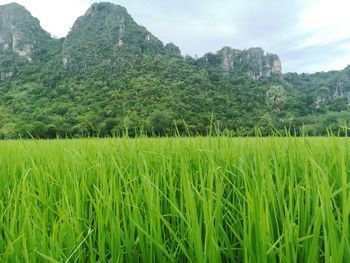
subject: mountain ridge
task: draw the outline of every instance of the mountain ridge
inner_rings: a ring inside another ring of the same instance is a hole
[[[132,18],[124,7],[107,2],[93,3],[86,13],[78,18],[65,38],[63,38],[62,55],[62,60],[64,67],[70,71],[75,69],[85,72],[90,63],[95,65],[99,61],[103,61],[103,63],[109,63],[111,56],[118,52],[118,49],[128,49],[128,52],[133,54],[142,53],[165,54],[177,56],[181,56],[181,52],[179,48],[172,43],[164,44],[144,27],[138,25]],[[265,54],[260,54],[260,66],[259,72],[252,72],[251,68],[245,73],[256,79],[262,76],[276,73],[281,74],[281,69],[272,65],[267,66],[273,69],[265,75],[264,68],[268,59],[264,58]],[[31,61],[34,48],[34,44],[28,45],[21,49],[14,49],[19,55]],[[95,58],[93,60],[91,54],[85,57],[83,56],[74,57],[73,52],[76,56],[76,46],[80,49],[90,49],[94,45],[99,45],[99,50],[94,50],[94,54]],[[20,10],[28,15],[31,13],[22,6],[15,3],[4,5],[2,9],[13,9],[12,12]],[[37,32],[46,32],[46,36],[53,42],[58,42],[45,31],[41,28],[36,28]],[[40,21],[31,16],[33,24],[40,27]],[[102,46],[109,51],[104,55],[99,54]],[[277,55],[273,55],[276,57],[277,64],[281,64]],[[132,39],[136,35],[140,36],[140,39]],[[199,59],[202,59],[213,53],[209,53]],[[94,28],[100,27],[94,32],[90,32]],[[226,67],[223,65],[223,70],[227,72]],[[125,31],[125,26],[130,27]],[[135,40],[130,43],[130,39]],[[261,63],[264,59],[266,63]],[[242,53],[247,52],[244,49]],[[84,63],[78,63],[77,60]],[[249,54],[245,59],[249,58]],[[28,21],[27,24],[32,24]]]
[[[75,24],[79,19],[92,13],[98,9],[105,8],[110,9],[117,8],[122,10],[126,13],[131,17],[128,13],[125,7],[109,2],[97,2],[92,4],[84,14],[77,18],[75,22],[70,30],[65,37],[59,38],[60,39],[66,39],[71,32]],[[239,49],[235,49],[229,46],[225,46],[221,49],[213,52],[206,53],[202,56],[198,58],[201,59],[205,57],[210,54],[215,54],[219,53],[228,48],[234,51],[238,51],[245,52],[255,48],[255,47],[248,48],[240,50]],[[23,6],[15,2],[13,2],[8,4],[0,5],[0,9],[8,8],[12,8],[21,9],[25,11],[31,15],[29,11]],[[278,70],[282,68],[282,66],[277,64],[283,64],[279,61],[275,66],[271,67],[276,69],[281,72],[278,72],[278,74],[282,74],[282,70]],[[181,53],[180,49],[172,43],[167,43],[173,45],[177,48],[173,52],[180,56]],[[45,31],[52,40],[57,40],[56,38],[52,37],[50,33],[46,32],[45,30],[41,28],[42,31]],[[28,52],[24,51],[18,51],[25,56]],[[276,56],[279,60],[278,55],[271,53],[267,53],[267,55],[271,55]],[[160,41],[159,39],[155,37],[145,28],[140,26],[149,32],[151,36],[155,38]],[[297,73],[300,74],[314,74],[319,72],[313,73]],[[40,22],[36,17],[31,17],[38,21],[40,26]],[[168,48],[169,50],[173,49],[174,50],[172,46]],[[285,72],[284,74],[291,73],[295,73],[293,72]],[[329,70],[332,71],[340,71],[338,70]],[[261,47],[256,47],[256,48],[261,49]],[[327,71],[320,71],[323,72],[329,72]],[[27,59],[31,59],[29,56]],[[0,17],[2,17],[1,13]],[[259,76],[255,76],[255,78],[257,77]],[[0,43],[1,45],[1,38]]]
[[[145,28],[136,23],[125,8],[111,3],[94,3],[82,16],[77,19],[66,38],[55,39],[40,27],[40,22],[21,6],[14,4],[0,7],[0,137],[7,138],[29,137],[50,138],[56,137],[104,136],[126,132],[131,135],[141,128],[148,134],[165,135],[176,131],[182,134],[208,134],[213,123],[228,134],[246,136],[255,134],[258,129],[265,136],[276,130],[283,132],[286,126],[293,133],[298,134],[302,126],[311,133],[317,135],[325,134],[327,126],[334,130],[350,121],[350,68],[339,71],[311,74],[282,73],[282,66],[278,55],[267,53],[261,48],[257,47],[241,50],[225,47],[214,53],[210,52],[199,58],[181,55],[180,49],[173,43],[165,44]]]

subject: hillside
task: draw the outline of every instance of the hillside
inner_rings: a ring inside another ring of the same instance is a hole
[[[266,53],[259,47],[242,50],[225,47],[214,53],[209,53],[200,58],[183,57],[178,47],[174,43],[164,44],[143,26],[138,25],[123,7],[109,3],[94,4],[75,22],[66,38],[54,39],[40,27],[40,22],[19,4],[0,5],[0,134],[2,138],[33,137],[51,138],[58,135],[63,137],[102,136],[121,133],[127,130],[130,135],[142,128],[146,133],[163,135],[177,130],[182,133],[207,134],[212,123],[222,131],[235,135],[254,135],[258,129],[264,135],[274,130],[283,131],[286,126],[296,133],[302,125],[310,134],[325,134],[327,126],[338,131],[338,126],[350,120],[348,109],[350,98],[350,68],[339,71],[311,74],[282,73],[282,65],[277,55]]]

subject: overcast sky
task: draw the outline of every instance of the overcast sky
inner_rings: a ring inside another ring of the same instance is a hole
[[[188,0],[112,0],[111,2],[124,6],[138,23],[144,26],[165,43],[172,42],[179,46],[183,54],[196,55],[200,56],[208,52],[214,52],[225,46],[241,49],[260,46],[269,53],[275,53],[280,56],[284,72],[308,72],[325,71],[343,68],[350,63],[350,0]],[[91,4],[97,1],[89,0],[16,0],[23,5],[36,17],[41,21],[41,25],[45,30],[58,37],[65,36],[78,16],[82,15]],[[14,1],[0,0],[0,4],[5,4]]]

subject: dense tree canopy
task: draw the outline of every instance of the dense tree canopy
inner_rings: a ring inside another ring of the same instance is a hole
[[[168,135],[176,133],[194,135],[220,131],[226,134],[248,136],[259,134],[285,133],[285,129],[298,134],[302,132],[318,135],[327,134],[327,128],[337,132],[339,127],[348,125],[350,118],[348,107],[350,96],[350,67],[340,71],[311,74],[282,73],[277,55],[266,54],[259,47],[241,51],[226,47],[216,53],[209,53],[200,58],[182,57],[178,48],[173,43],[165,45],[144,28],[136,24],[124,8],[112,4],[103,3],[93,5],[83,17],[79,18],[66,39],[53,39],[41,29],[37,20],[31,21],[31,17],[23,7],[12,4],[0,10],[0,15],[6,13],[6,17],[24,17],[20,27],[33,37],[24,39],[21,46],[9,48],[2,41],[0,48],[0,138],[37,137],[44,138],[118,135],[125,133],[132,135],[141,132],[151,135]],[[10,23],[0,23],[2,39],[14,30]]]

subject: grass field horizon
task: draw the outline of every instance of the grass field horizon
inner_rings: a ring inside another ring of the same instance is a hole
[[[345,262],[350,256],[349,227],[350,205],[350,184],[349,179],[350,157],[350,139],[343,137],[273,137],[235,138],[219,136],[218,137],[130,138],[0,141],[0,262],[7,262],[178,262]]]

